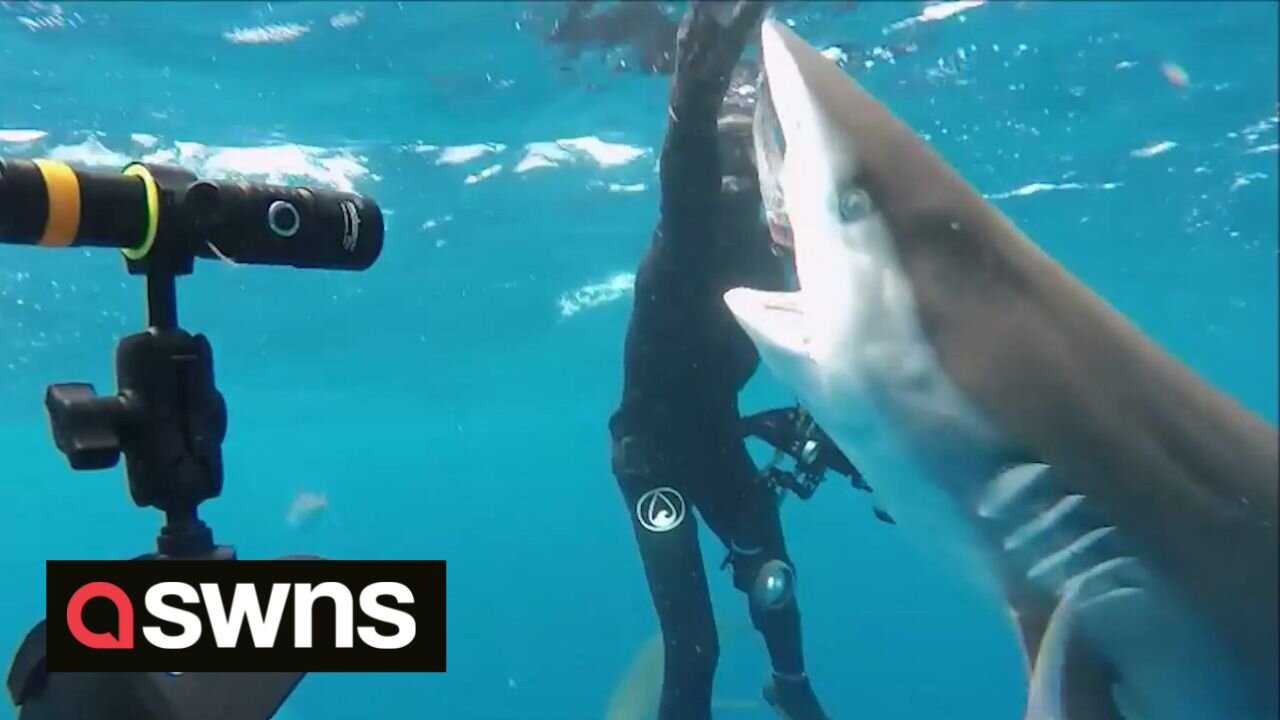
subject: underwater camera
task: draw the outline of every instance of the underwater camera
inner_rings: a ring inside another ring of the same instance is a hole
[[[119,340],[115,357],[118,394],[100,397],[89,383],[68,383],[49,386],[45,398],[55,444],[76,471],[116,467],[123,453],[130,495],[138,507],[153,507],[165,513],[154,551],[135,560],[197,559],[235,560],[235,548],[214,543],[212,530],[198,517],[198,505],[221,494],[223,482],[222,444],[227,427],[226,402],[215,385],[212,346],[203,335],[185,332],[178,324],[176,277],[192,273],[195,257],[249,264],[357,271],[368,269],[381,253],[385,226],[377,203],[359,195],[319,189],[200,179],[178,167],[133,163],[120,172],[88,171],[50,160],[0,159],[0,243],[54,248],[89,247],[119,248],[128,274],[145,278],[147,329]],[[274,716],[305,673],[52,673],[47,671],[43,620],[26,635],[8,672],[7,686],[20,720],[66,720],[72,718],[188,719],[221,717],[249,720]]]

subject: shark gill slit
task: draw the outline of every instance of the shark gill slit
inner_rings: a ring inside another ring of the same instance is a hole
[[[1005,468],[989,481],[977,501],[975,511],[979,516],[1004,528],[1001,546],[1009,558],[1028,580],[1057,596],[1063,596],[1070,587],[1081,586],[1088,582],[1090,598],[1116,597],[1115,593],[1140,590],[1140,583],[1133,573],[1123,572],[1133,567],[1133,559],[1121,552],[1114,527],[1092,517],[1087,497],[1080,494],[1062,494],[1053,483],[1053,468],[1041,463],[1024,463]]]

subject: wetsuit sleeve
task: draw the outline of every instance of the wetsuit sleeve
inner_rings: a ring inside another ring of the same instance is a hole
[[[717,116],[733,70],[747,42],[767,8],[764,2],[694,2],[682,20],[678,33],[676,69],[670,86],[666,135],[659,162],[661,189],[661,223],[655,243],[663,246],[660,251],[683,255],[694,254],[715,242],[716,204],[720,195],[721,167],[717,145]]]

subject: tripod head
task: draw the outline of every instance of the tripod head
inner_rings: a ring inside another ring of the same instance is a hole
[[[198,505],[221,494],[223,479],[221,447],[227,428],[226,401],[215,386],[211,345],[203,335],[191,335],[177,326],[152,324],[145,331],[122,338],[116,349],[117,394],[101,397],[89,383],[67,383],[48,386],[45,399],[56,446],[65,454],[74,470],[93,470],[114,467],[124,453],[130,495],[139,507],[155,507],[163,512],[166,520],[157,538],[155,558],[234,559],[233,548],[214,545],[211,529],[198,517]],[[148,293],[152,318],[165,311],[155,293]],[[169,284],[172,296],[172,276],[158,280]]]
[[[191,335],[178,326],[176,276],[191,272],[192,257],[166,251],[173,243],[161,243],[143,258],[128,261],[130,273],[146,276],[147,328],[120,340],[116,349],[117,394],[99,397],[90,383],[67,383],[48,386],[45,399],[55,443],[76,471],[113,468],[124,453],[130,495],[137,506],[161,509],[166,519],[157,539],[155,558],[235,559],[231,546],[215,547],[211,529],[197,516],[200,503],[220,495],[223,484],[222,444],[227,428],[226,404],[215,384],[212,347],[204,335]]]
[[[221,494],[223,483],[222,443],[227,429],[227,406],[215,382],[212,346],[206,337],[179,327],[176,278],[193,273],[195,258],[229,260],[238,263],[358,271],[369,268],[380,254],[384,231],[381,211],[373,200],[349,193],[238,182],[200,180],[183,168],[133,163],[118,174],[79,170],[59,162],[0,159],[0,243],[51,247],[92,246],[119,248],[129,275],[144,277],[146,300],[145,330],[120,339],[115,354],[117,393],[100,397],[89,383],[64,383],[49,386],[44,397],[55,444],[76,471],[111,469],[124,455],[130,495],[137,506],[160,509],[165,517],[153,552],[134,559],[236,559],[233,547],[215,544],[212,530],[199,516],[199,504]],[[128,717],[197,717],[201,695],[245,697],[236,717],[269,717],[299,681],[302,674],[189,674],[174,682],[161,678],[169,673],[141,673],[102,679],[92,674],[49,675],[43,670],[44,626],[41,621],[26,638],[9,672],[9,689],[23,719],[79,717],[77,708],[117,708]],[[176,705],[174,692],[192,702]]]

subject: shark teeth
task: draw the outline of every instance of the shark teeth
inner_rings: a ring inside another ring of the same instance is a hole
[[[794,293],[787,296],[774,296],[762,303],[765,308],[799,315],[803,315],[803,310],[799,304],[798,298],[793,296],[799,293]]]

